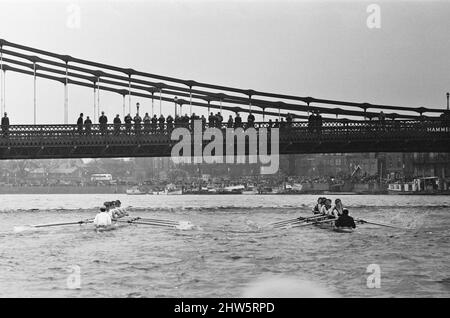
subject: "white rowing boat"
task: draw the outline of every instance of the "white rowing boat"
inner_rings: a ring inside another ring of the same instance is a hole
[[[94,228],[96,232],[106,232],[111,231],[124,227],[129,226],[127,225],[132,223],[120,223],[116,222],[112,221],[114,222],[111,225],[107,226],[95,226]]]
[[[103,227],[98,227],[94,226],[94,231],[101,232],[112,231],[126,226],[132,224],[153,226],[156,227],[163,227],[172,229],[185,230],[190,230],[194,228],[194,226],[191,222],[187,221],[175,221],[171,220],[159,219],[140,217],[123,217],[113,221],[111,225]],[[20,232],[42,228],[73,225],[93,224],[93,219],[88,219],[86,220],[76,221],[72,222],[56,223],[46,224],[30,225],[18,226],[14,227],[14,232]]]

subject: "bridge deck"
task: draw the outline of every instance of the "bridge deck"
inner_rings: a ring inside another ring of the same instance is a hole
[[[74,158],[117,157],[145,157],[170,156],[172,147],[177,141],[171,141],[171,133],[174,127],[166,124],[158,126],[143,125],[127,127],[123,124],[119,127],[112,125],[107,125],[105,129],[101,130],[99,125],[92,125],[91,129],[79,131],[77,125],[12,125],[7,129],[3,126],[0,138],[0,159]],[[306,122],[294,122],[288,126],[286,122],[279,130],[279,154],[322,153],[368,152],[450,152],[450,126],[448,121],[436,120],[395,120],[382,123],[377,121],[358,121],[324,122],[321,127],[313,127]],[[270,131],[269,123],[255,123],[255,129],[265,128]],[[226,123],[220,129],[225,132]],[[272,122],[272,129],[276,128]]]

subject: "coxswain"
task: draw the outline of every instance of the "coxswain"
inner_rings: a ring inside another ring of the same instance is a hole
[[[111,217],[108,212],[107,212],[105,207],[101,207],[100,209],[100,213],[97,214],[93,222],[96,227],[107,227],[111,225],[112,223]]]
[[[348,209],[344,209],[341,216],[339,216],[337,220],[335,222],[335,226],[337,227],[356,228],[356,225],[353,218],[350,215],[349,217],[349,213]]]

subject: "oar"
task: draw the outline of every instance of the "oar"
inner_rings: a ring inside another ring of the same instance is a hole
[[[300,223],[304,223],[312,221],[326,217],[325,215],[317,215],[319,216],[307,217],[300,217],[296,219],[291,221],[292,222],[287,222],[283,224],[275,224],[274,227],[277,228],[283,227],[291,225]]]
[[[137,219],[127,220],[117,220],[117,222],[145,225],[156,226],[172,228],[175,228],[181,230],[189,230],[193,228],[194,226],[191,222],[187,221],[181,221],[179,222],[171,221],[176,223],[164,223],[158,222],[140,221],[139,218],[135,218]]]
[[[322,217],[322,215],[318,216],[314,216],[305,218],[304,217],[300,217],[293,219],[285,220],[268,224],[269,225],[276,227],[279,226],[284,226],[285,224],[294,223],[305,220],[306,219],[313,219]]]
[[[117,222],[126,223],[135,224],[146,225],[159,226],[166,227],[175,228],[177,224],[169,224],[159,223],[145,222],[129,220],[130,221],[124,220],[117,220]]]
[[[14,227],[14,231],[17,232],[19,232],[35,228],[52,227],[56,226],[75,225],[79,225],[84,224],[91,223],[94,221],[89,219],[87,220],[83,220],[75,222],[54,223],[45,224],[31,225],[20,226]]]
[[[408,230],[408,228],[399,227],[387,224],[380,223],[359,219],[354,221],[358,222],[364,224],[364,223],[371,224],[375,225],[380,226],[388,227],[397,229]]]
[[[336,220],[335,218],[331,219],[328,219],[320,221],[310,222],[312,223],[305,223],[292,226],[294,227],[300,227],[304,226],[313,225],[319,224],[332,222]]]
[[[177,224],[180,222],[171,220],[158,219],[146,218],[138,217],[137,219],[144,221],[155,222],[162,223],[173,224]]]
[[[292,219],[286,220],[270,223],[268,225],[276,226],[277,225],[287,223],[294,222],[299,220],[299,218],[294,218],[296,219]]]

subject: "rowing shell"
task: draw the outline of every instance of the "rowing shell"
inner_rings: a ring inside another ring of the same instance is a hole
[[[95,231],[98,232],[106,232],[116,230],[123,227],[127,226],[127,224],[123,223],[122,224],[116,223],[112,223],[111,225],[107,226],[103,226],[95,227]]]
[[[335,227],[334,226],[333,231],[340,233],[350,233],[354,232],[354,229],[350,227]]]
[[[332,230],[332,231],[340,233],[350,233],[354,232],[354,229],[350,227],[336,227],[334,224],[334,222],[325,222],[327,223],[322,223],[314,224],[314,226],[323,229]],[[307,222],[309,218],[305,217],[301,217],[300,220],[303,220]],[[316,221],[316,222],[320,220],[320,217],[319,219],[315,218],[313,222]],[[323,216],[324,221],[327,217],[328,216]]]

